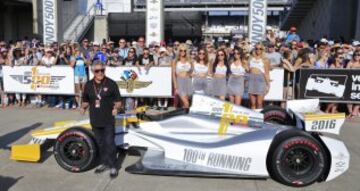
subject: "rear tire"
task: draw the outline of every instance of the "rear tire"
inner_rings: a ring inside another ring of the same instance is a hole
[[[61,133],[56,140],[54,147],[54,155],[57,162],[61,167],[68,171],[73,172],[82,172],[88,170],[93,167],[96,161],[97,152],[97,148],[94,137],[88,130],[81,128],[71,128]]]
[[[278,106],[267,106],[260,112],[264,114],[264,121],[266,122],[278,124],[283,125],[294,125],[294,122],[290,115],[288,114],[286,110]]]
[[[282,139],[276,142],[274,150],[270,151],[270,160],[268,163],[268,168],[273,179],[283,184],[290,186],[297,187],[301,187],[309,185],[321,179],[323,175],[328,167],[328,161],[326,152],[322,145],[314,138],[310,136],[306,136],[298,134],[298,135]]]

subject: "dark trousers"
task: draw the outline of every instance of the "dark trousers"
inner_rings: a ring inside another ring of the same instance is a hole
[[[99,127],[93,127],[92,129],[95,135],[95,138],[98,145],[101,162],[101,163],[110,167],[110,168],[115,167],[116,155],[115,134],[115,129],[113,125],[109,125],[111,126]]]

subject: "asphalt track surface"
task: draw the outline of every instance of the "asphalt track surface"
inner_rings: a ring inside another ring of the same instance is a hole
[[[350,168],[345,174],[330,182],[318,183],[304,188],[296,189],[282,185],[270,179],[266,180],[233,179],[215,178],[203,178],[164,176],[138,175],[130,174],[124,171],[124,168],[134,163],[139,158],[135,156],[126,156],[119,171],[119,175],[116,179],[110,180],[107,172],[99,175],[94,174],[92,170],[82,173],[69,173],[58,166],[51,152],[51,147],[39,163],[32,163],[18,162],[10,160],[10,146],[13,144],[24,144],[30,141],[29,131],[34,129],[43,128],[51,126],[53,122],[60,120],[66,120],[83,119],[87,116],[82,116],[76,111],[67,111],[51,109],[30,109],[8,108],[6,109],[0,109],[0,191],[4,191],[8,190],[15,191],[91,191],[167,191],[239,191],[261,191],[303,190],[324,191],[360,191],[360,119],[353,119],[346,122],[341,132],[340,139],[344,140],[350,152],[351,158]]]

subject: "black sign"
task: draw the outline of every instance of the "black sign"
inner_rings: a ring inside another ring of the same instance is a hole
[[[300,89],[298,94],[298,98],[302,99],[319,98],[323,102],[355,103],[356,102],[360,103],[360,69],[300,69]]]

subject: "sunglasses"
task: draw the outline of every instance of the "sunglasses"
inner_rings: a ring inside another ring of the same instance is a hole
[[[264,50],[261,48],[255,48],[255,50]]]
[[[338,59],[344,59],[344,57],[338,57]]]
[[[174,44],[174,46],[179,46],[179,44]]]
[[[99,70],[94,70],[94,73],[101,73],[99,72],[104,73],[105,71],[105,69],[97,69]]]
[[[179,50],[179,52],[186,52],[186,50]]]
[[[353,56],[360,56],[360,54],[356,54]]]

